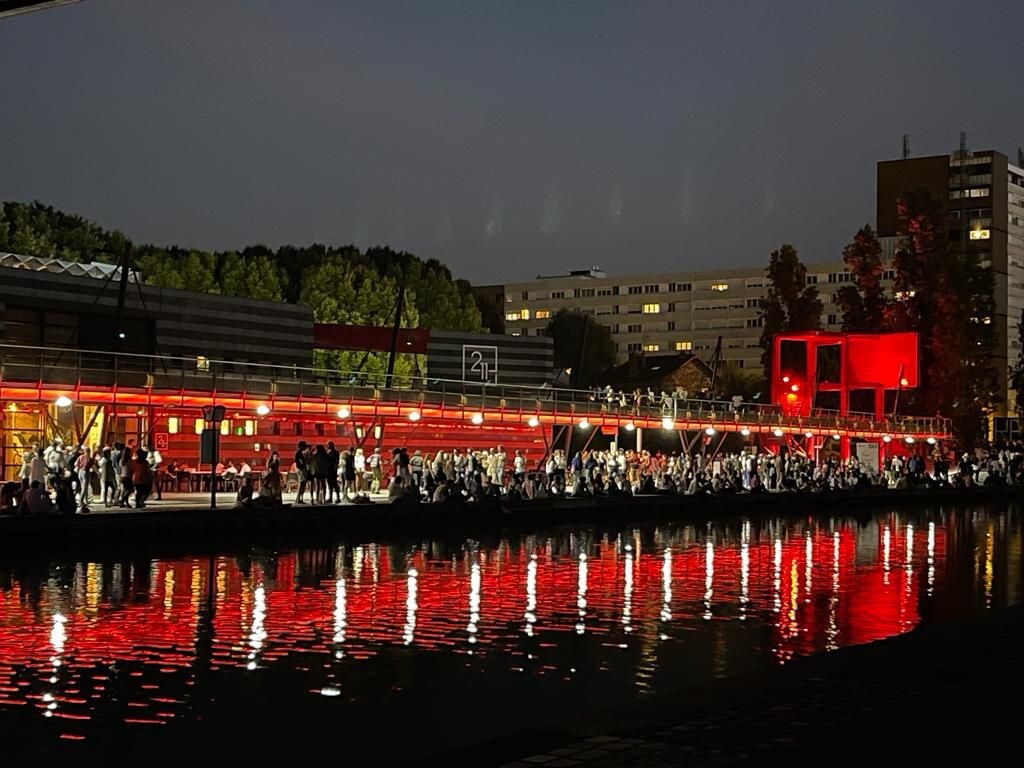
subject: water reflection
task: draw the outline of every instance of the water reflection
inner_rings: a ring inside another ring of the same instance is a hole
[[[533,695],[583,683],[591,696],[666,690],[707,678],[908,631],[921,623],[1018,602],[1022,593],[1021,526],[1019,512],[950,509],[912,515],[886,513],[860,523],[847,519],[657,527],[516,535],[489,541],[366,542],[290,552],[262,552],[134,562],[38,563],[0,569],[0,713],[16,707],[62,724],[68,737],[88,735],[91,724],[161,724],[196,716],[204,705],[204,686],[236,674],[249,679],[291,680],[295,695],[345,704],[387,703],[400,692],[418,688],[466,693],[481,683],[496,697],[511,689],[507,674],[532,679]],[[473,678],[459,678],[454,668],[472,671]]]

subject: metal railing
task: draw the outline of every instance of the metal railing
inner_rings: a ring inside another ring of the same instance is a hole
[[[547,386],[532,386],[471,382],[409,375],[395,376],[387,387],[384,375],[364,372],[341,372],[327,368],[251,363],[196,357],[160,356],[48,347],[0,344],[0,383],[30,386],[66,387],[70,390],[92,387],[139,388],[201,395],[236,394],[250,399],[278,397],[321,400],[325,403],[381,399],[403,406],[449,406],[481,410],[500,409],[527,414],[605,415],[612,420],[661,420],[666,417],[685,424],[734,425],[763,430],[777,427],[788,432],[827,432],[889,434],[896,438],[908,435],[943,437],[949,435],[949,420],[939,417],[898,416],[877,421],[872,414],[851,413],[843,416],[834,411],[815,410],[809,415],[784,414],[779,406],[750,402],[739,402],[643,394],[639,400],[629,393],[617,393],[609,400],[604,392]]]

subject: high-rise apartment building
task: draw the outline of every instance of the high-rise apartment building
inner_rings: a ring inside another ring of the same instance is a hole
[[[631,353],[694,352],[707,360],[722,338],[722,359],[754,372],[761,370],[761,332],[760,303],[766,292],[765,264],[744,268],[610,276],[595,267],[560,276],[540,277],[536,280],[475,288],[503,307],[507,331],[512,334],[543,335],[550,318],[562,308],[590,315],[610,329],[621,362]],[[852,278],[841,261],[808,265],[808,282],[816,284],[824,304],[823,327],[828,330],[840,330],[842,319],[834,299],[835,291]]]
[[[998,345],[995,354],[1002,402],[996,409],[997,431],[1002,431],[1007,416],[1014,416],[1014,393],[1010,386],[1010,370],[1017,362],[1020,352],[1018,329],[1024,304],[1024,169],[1024,158],[1018,157],[1018,165],[1011,164],[1006,155],[990,150],[972,152],[962,149],[952,154],[879,162],[877,170],[877,229],[887,256],[891,255],[898,239],[897,200],[904,192],[925,188],[945,207],[950,247],[977,258],[980,264],[991,267],[994,278],[995,318],[964,318],[965,322],[994,322],[998,333]]]

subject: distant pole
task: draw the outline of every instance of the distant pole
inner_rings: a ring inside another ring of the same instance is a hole
[[[385,388],[390,388],[392,381],[398,349],[398,342],[404,308],[406,275],[406,267],[403,265],[399,282],[395,316],[389,356],[385,382]]]
[[[909,134],[903,134],[902,153],[902,159],[909,159],[910,155],[910,139]]]
[[[120,267],[119,284],[115,316],[114,328],[117,342],[123,341],[126,335],[123,326],[124,311],[129,273],[130,269],[131,250],[131,246],[126,243],[119,266]],[[117,349],[121,349],[123,345],[117,344]]]

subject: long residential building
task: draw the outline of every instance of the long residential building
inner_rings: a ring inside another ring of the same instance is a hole
[[[767,281],[764,266],[757,267],[610,276],[595,267],[562,275],[475,289],[502,305],[508,333],[532,336],[544,335],[550,318],[562,308],[589,314],[610,329],[620,361],[627,359],[630,353],[694,352],[707,360],[722,338],[722,360],[752,371],[761,370],[761,331],[760,302],[765,297]],[[822,318],[825,330],[840,330],[842,319],[834,298],[836,290],[852,278],[842,261],[808,264],[808,283],[816,284],[825,307]]]

